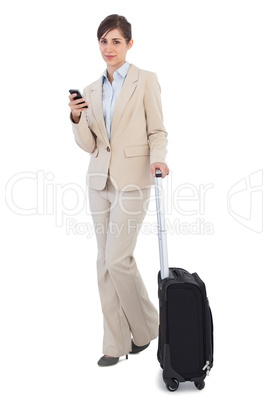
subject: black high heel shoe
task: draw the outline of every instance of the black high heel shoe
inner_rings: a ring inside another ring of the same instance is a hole
[[[147,344],[143,346],[138,346],[134,344],[133,339],[132,342],[132,351],[128,352],[131,354],[136,354],[146,349],[150,344],[150,342]]]
[[[102,356],[98,362],[98,365],[102,367],[105,367],[114,365],[118,363],[119,359],[119,357],[115,357],[105,356],[106,355]],[[128,359],[128,355],[126,355],[126,359]]]

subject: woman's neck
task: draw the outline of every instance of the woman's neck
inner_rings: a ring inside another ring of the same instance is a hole
[[[124,64],[125,64],[126,61],[125,60],[119,64],[112,66],[107,65],[107,76],[110,83],[112,83],[114,79],[113,75],[115,71],[116,71]]]

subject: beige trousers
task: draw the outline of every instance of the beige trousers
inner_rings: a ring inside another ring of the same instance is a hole
[[[146,214],[148,208],[150,193],[150,188],[125,192],[116,190],[108,177],[106,187],[102,190],[89,189],[89,201],[96,235],[98,250],[97,262],[98,284],[104,322],[103,353],[114,357],[118,357],[128,354],[131,350],[131,334],[133,337],[134,343],[139,346],[145,345],[158,336],[158,312],[149,299],[148,294],[135,262],[133,255],[139,229]]]

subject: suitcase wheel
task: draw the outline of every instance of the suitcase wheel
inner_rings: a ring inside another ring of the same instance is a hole
[[[179,382],[175,379],[167,379],[166,381],[165,379],[166,387],[169,391],[173,392],[177,390],[179,386]]]
[[[194,383],[196,387],[198,390],[202,390],[205,386],[205,381],[201,381],[203,382],[196,382]]]

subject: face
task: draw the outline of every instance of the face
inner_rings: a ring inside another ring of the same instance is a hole
[[[121,30],[115,29],[109,32],[100,38],[99,42],[99,46],[102,56],[104,60],[107,64],[107,66],[113,67],[117,69],[125,63],[127,51],[131,48],[133,44],[133,39],[128,44],[125,39],[122,35]]]

